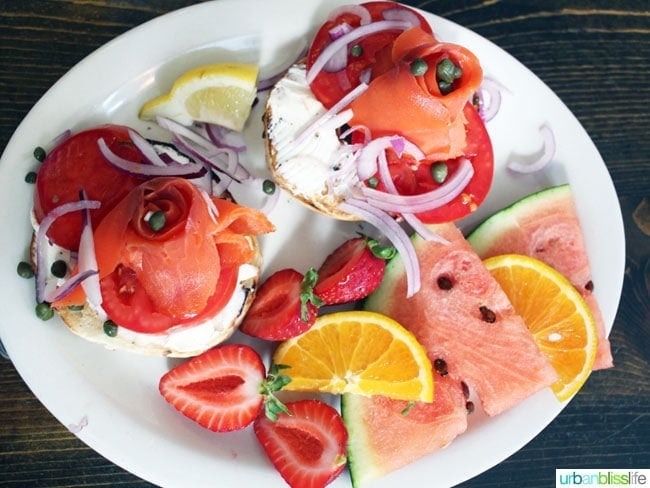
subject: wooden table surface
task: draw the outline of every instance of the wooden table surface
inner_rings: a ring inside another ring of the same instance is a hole
[[[619,196],[625,222],[627,259],[623,294],[611,337],[616,368],[594,374],[574,400],[543,432],[517,453],[487,472],[461,485],[468,487],[553,487],[556,468],[650,468],[650,382],[648,378],[650,351],[650,157],[648,104],[650,100],[650,6],[646,0],[555,0],[540,2],[469,0],[461,2],[451,0],[431,1],[415,0],[409,3],[447,18],[479,33],[519,59],[558,94],[587,130],[605,160]],[[0,149],[4,148],[16,127],[34,104],[59,77],[98,47],[131,28],[168,11],[196,3],[188,0],[0,0]],[[0,486],[151,486],[95,453],[55,420],[24,383],[9,360],[0,358]],[[435,487],[435,475],[422,486]]]

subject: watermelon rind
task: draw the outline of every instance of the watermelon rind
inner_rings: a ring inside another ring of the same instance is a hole
[[[348,467],[350,474],[352,486],[356,488],[367,482],[380,477],[384,474],[376,462],[369,447],[367,433],[363,419],[363,408],[359,408],[359,395],[346,393],[341,396],[341,409],[342,417],[348,433],[348,445],[347,449],[348,459]]]
[[[466,238],[479,256],[484,257],[487,251],[493,247],[496,240],[508,230],[519,226],[519,220],[527,214],[537,213],[539,209],[549,206],[550,202],[566,198],[571,194],[570,184],[563,184],[540,190],[516,201],[510,205],[494,213],[475,228]]]

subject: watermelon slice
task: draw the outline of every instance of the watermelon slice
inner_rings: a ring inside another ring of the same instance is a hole
[[[464,382],[474,390],[485,413],[493,417],[556,381],[557,375],[545,355],[541,352],[520,316],[515,313],[507,297],[456,226],[449,223],[429,226],[432,230],[450,243],[446,244],[425,240],[416,235],[412,240],[419,259],[422,277],[422,286],[419,292],[407,299],[405,270],[401,259],[393,259],[389,262],[381,285],[365,302],[364,308],[384,314],[398,321],[411,331],[426,349],[431,361],[444,360],[451,378]]]
[[[570,186],[565,184],[546,189],[530,195],[495,213],[476,228],[467,238],[472,247],[482,259],[497,255],[511,253],[522,254],[539,259],[565,276],[579,291],[590,309],[598,327],[599,341],[597,355],[593,369],[601,369],[613,366],[612,354],[600,308],[592,292],[593,286],[589,261],[575,204]]]
[[[412,405],[405,401],[394,400],[381,396],[365,396],[349,394],[343,395],[341,405],[343,418],[348,432],[348,463],[353,487],[358,487],[398,469],[418,459],[445,447],[457,436],[467,429],[467,415],[466,400],[461,383],[446,376],[435,374],[435,399],[433,403],[416,402]]]

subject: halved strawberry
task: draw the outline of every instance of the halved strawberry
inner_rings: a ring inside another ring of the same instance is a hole
[[[290,414],[279,414],[275,422],[261,416],[254,422],[254,431],[270,460],[287,483],[293,488],[305,487],[316,488],[325,486],[336,478],[344,469],[347,461],[346,448],[348,434],[340,415],[334,408],[318,400],[302,400],[285,404]]]
[[[318,271],[318,280],[314,288],[314,293],[323,300],[325,305],[348,303],[365,298],[377,288],[382,280],[386,264],[385,260],[394,254],[394,248],[380,246],[376,241],[363,237],[358,237],[346,241],[331,253],[325,260]]]
[[[168,402],[184,415],[209,430],[219,432],[224,432],[242,429],[253,422],[265,404],[267,416],[274,419],[280,411],[286,411],[286,407],[275,398],[272,392],[280,389],[291,380],[285,375],[276,374],[279,368],[273,370],[266,376],[264,364],[258,353],[248,345],[232,344],[211,349],[174,368],[163,375],[159,383],[159,392]]]
[[[318,312],[318,308],[322,303],[318,297],[313,294],[313,287],[317,277],[315,270],[311,269],[304,275],[296,270],[288,268],[275,272],[264,281],[258,290],[254,301],[240,327],[241,331],[248,335],[266,340],[277,341],[285,340],[303,333],[313,325]]]

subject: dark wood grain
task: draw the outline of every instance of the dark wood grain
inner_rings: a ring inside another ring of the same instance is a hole
[[[627,264],[623,295],[611,337],[616,368],[595,373],[577,396],[554,422],[519,452],[487,472],[461,485],[465,487],[554,487],[555,468],[650,468],[650,299],[649,292],[650,280],[650,158],[648,102],[650,98],[650,11],[647,0],[554,1],[536,2],[504,1],[413,1],[409,3],[447,18],[479,33],[516,57],[554,90],[581,122],[602,154],[618,192],[625,221]],[[0,0],[0,148],[4,148],[23,117],[54,82],[93,50],[131,28],[168,11],[196,3],[179,0],[119,0],[111,1],[53,0]],[[0,359],[0,486],[52,487],[57,486],[151,486],[99,456],[58,423],[31,393],[8,360]],[[422,486],[436,486],[434,473]]]

